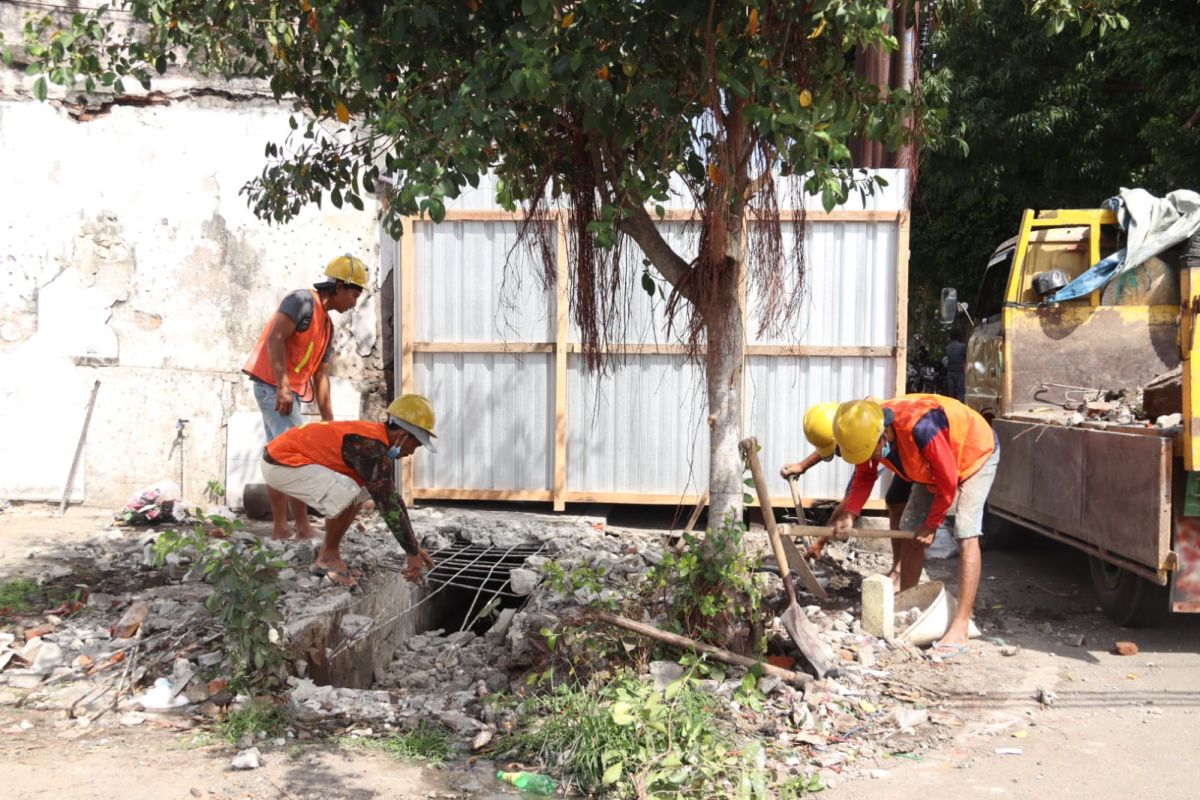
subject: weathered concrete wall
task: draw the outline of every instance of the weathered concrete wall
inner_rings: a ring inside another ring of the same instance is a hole
[[[312,284],[330,258],[346,251],[362,256],[378,280],[379,242],[376,207],[361,211],[310,208],[288,226],[270,226],[254,217],[238,189],[262,170],[264,144],[288,135],[287,110],[265,98],[168,95],[168,104],[140,107],[117,106],[90,121],[76,122],[60,102],[34,102],[14,71],[0,77],[0,172],[6,185],[0,204],[0,498],[58,499],[62,494],[93,380],[102,381],[74,497],[92,504],[119,506],[135,491],[164,478],[179,479],[179,452],[171,453],[177,418],[189,419],[184,468],[184,496],[199,501],[210,478],[225,482],[226,421],[232,413],[257,408],[240,368],[263,325],[285,292]],[[349,379],[357,393],[375,406],[382,388],[377,290],[361,298],[358,310],[337,319],[331,374]],[[334,406],[338,416],[357,417],[363,409]]]

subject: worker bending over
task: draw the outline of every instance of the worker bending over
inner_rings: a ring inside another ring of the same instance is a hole
[[[262,473],[268,484],[282,494],[313,507],[325,515],[324,541],[309,571],[344,586],[355,587],[361,572],[350,570],[340,556],[340,543],[366,498],[373,498],[377,510],[408,559],[403,574],[411,583],[419,581],[423,568],[434,566],[431,557],[420,547],[394,477],[394,461],[412,454],[419,446],[435,452],[432,442],[435,417],[427,398],[405,393],[388,406],[386,422],[352,421],[315,422],[285,431],[266,446],[262,461]]]
[[[780,473],[785,480],[801,476],[819,463],[831,461],[838,450],[833,433],[833,420],[838,408],[838,403],[818,403],[808,408],[803,420],[803,430],[808,441],[816,450],[800,462],[790,463],[781,468]],[[894,474],[885,497],[890,527],[898,530],[901,517],[910,496],[911,483]],[[900,570],[902,542],[894,539],[891,543],[893,559],[889,574],[897,591],[900,586]],[[808,556],[819,559],[827,538],[817,538],[808,550]],[[834,510],[834,516],[842,509],[840,505]],[[805,520],[801,518],[797,523],[805,525]],[[797,508],[797,514],[802,516],[802,510]]]
[[[858,400],[841,404],[834,418],[834,437],[843,459],[857,467],[841,506],[829,522],[836,538],[846,538],[869,496],[881,465],[914,485],[899,528],[917,532],[914,540],[904,542],[901,554],[901,589],[916,586],[923,568],[925,548],[932,544],[937,530],[957,496],[954,534],[960,546],[958,593],[960,603],[945,635],[934,646],[934,653],[946,658],[966,651],[969,623],[981,573],[980,537],[985,503],[999,462],[999,446],[991,427],[979,413],[950,397],[914,393],[886,401]]]

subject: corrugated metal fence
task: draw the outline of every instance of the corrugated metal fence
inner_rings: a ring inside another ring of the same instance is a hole
[[[540,261],[517,245],[516,221],[492,203],[492,187],[484,186],[459,198],[440,225],[422,219],[405,219],[405,234],[385,258],[398,266],[396,305],[396,376],[402,390],[427,394],[438,411],[438,454],[420,453],[408,464],[405,484],[416,498],[550,501],[559,509],[567,502],[694,503],[707,483],[708,451],[703,365],[686,361],[665,333],[664,302],[631,285],[629,324],[617,349],[627,355],[602,376],[585,373],[566,299],[566,239],[556,225],[558,288],[543,289]],[[744,375],[744,432],[763,441],[762,459],[768,473],[811,452],[800,427],[803,410],[816,401],[890,396],[903,390],[908,234],[904,172],[883,170],[890,185],[861,203],[825,213],[817,207],[807,209],[807,279],[803,304],[790,329],[772,339],[757,337],[754,288],[747,293],[747,354]],[[802,492],[809,498],[839,498],[851,472],[840,460],[812,471],[802,481]],[[686,203],[674,203],[662,225],[667,240],[686,258],[695,252],[696,232]],[[624,255],[632,282],[640,275],[641,253],[631,241]],[[786,482],[772,477],[772,496],[790,505]]]

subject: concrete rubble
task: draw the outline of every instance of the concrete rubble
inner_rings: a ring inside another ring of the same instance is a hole
[[[367,725],[376,730],[409,729],[434,719],[453,732],[465,749],[482,747],[514,723],[512,707],[488,701],[494,695],[524,690],[526,674],[545,660],[544,627],[553,628],[596,598],[618,597],[664,557],[662,536],[650,532],[606,530],[587,518],[425,508],[412,511],[413,524],[430,552],[465,542],[507,548],[538,545],[542,550],[511,571],[511,590],[525,599],[519,607],[499,608],[476,630],[434,629],[402,637],[385,663],[374,665],[371,689],[318,685],[304,657],[296,659],[286,691],[299,728],[332,730]],[[12,625],[0,625],[0,703],[61,711],[81,725],[135,725],[165,715],[198,723],[241,701],[228,691],[229,662],[221,650],[222,632],[203,604],[212,591],[184,554],[155,569],[151,552],[155,530],[113,528],[39,557],[52,563],[45,578],[94,587],[82,603]],[[891,555],[834,541],[826,549],[818,570],[832,597],[821,607],[811,603],[804,608],[842,662],[840,676],[796,688],[770,676],[759,681],[762,702],[749,703],[740,692],[742,673],[732,669],[724,680],[700,680],[699,687],[724,701],[731,724],[768,742],[768,767],[782,774],[809,774],[815,765],[828,786],[848,774],[868,775],[882,755],[922,750],[950,737],[959,720],[938,708],[939,696],[910,687],[893,669],[925,664],[913,647],[868,634],[856,614],[862,577],[887,570]],[[405,559],[377,519],[366,516],[348,535],[341,549],[348,564],[364,571],[363,588],[353,593],[308,573],[314,545],[307,542],[267,543],[288,565],[279,575],[284,628],[292,631],[319,612],[332,615],[334,640],[370,643],[380,619],[357,608],[383,579],[397,581]],[[566,571],[583,566],[604,570],[599,585],[571,592],[556,591],[540,569],[551,559]],[[664,688],[685,672],[679,661],[661,660],[650,663],[644,679]],[[117,624],[138,603],[147,608],[135,632],[120,631]],[[233,769],[255,769],[262,754],[248,746],[234,759]],[[784,593],[776,575],[761,574],[771,603],[782,604]],[[795,653],[777,622],[767,634],[786,652]],[[139,702],[157,691],[168,697],[155,707]],[[255,534],[241,530],[233,535],[249,541]],[[122,698],[113,708],[114,688],[120,687]]]

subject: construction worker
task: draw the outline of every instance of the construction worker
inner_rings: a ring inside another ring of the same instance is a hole
[[[261,333],[242,370],[250,377],[255,398],[261,410],[268,443],[287,430],[301,425],[300,402],[316,401],[322,420],[331,422],[333,415],[327,366],[333,329],[329,311],[346,312],[353,308],[367,285],[367,271],[361,260],[348,254],[332,259],[325,268],[325,279],[314,284],[312,290],[301,289],[288,294]],[[268,492],[273,524],[273,539],[288,539],[292,535],[286,523],[289,506],[296,523],[296,538],[309,540],[314,534],[305,506],[294,500],[289,503],[268,482]]]
[[[785,480],[800,476],[819,463],[831,461],[838,450],[833,432],[833,422],[839,403],[816,403],[806,411],[803,422],[803,429],[807,439],[815,448],[814,452],[800,462],[790,463],[781,468],[780,473]],[[911,483],[894,474],[885,497],[891,529],[897,529],[911,491]],[[893,562],[889,574],[898,590],[900,582],[901,540],[892,540]],[[817,538],[808,551],[808,556],[819,559],[827,538]],[[834,514],[841,509],[840,504]]]
[[[419,581],[422,570],[434,566],[429,554],[420,546],[394,479],[394,461],[412,454],[419,446],[433,452],[435,414],[428,400],[420,395],[403,394],[389,405],[385,422],[355,421],[317,421],[285,431],[265,447],[261,468],[268,485],[284,495],[321,511],[325,517],[325,539],[309,571],[341,585],[354,588],[361,573],[349,569],[340,555],[340,543],[362,504],[371,497],[377,510],[408,558],[403,574],[411,582]]]
[[[875,482],[881,465],[914,484],[898,528],[917,532],[914,540],[903,542],[901,554],[901,589],[916,586],[923,568],[925,548],[932,544],[937,530],[957,496],[954,534],[960,546],[958,593],[959,601],[955,616],[933,652],[944,660],[967,651],[968,629],[980,577],[981,561],[979,541],[985,504],[999,461],[999,446],[991,427],[979,413],[950,397],[915,393],[886,401],[858,400],[841,404],[834,418],[834,436],[842,458],[857,466],[841,506],[829,522],[836,538],[848,536]]]

